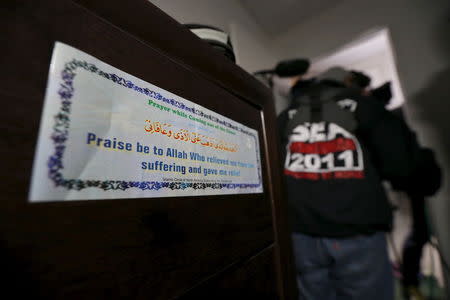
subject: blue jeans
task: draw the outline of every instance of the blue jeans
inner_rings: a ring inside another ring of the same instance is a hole
[[[365,300],[392,300],[394,296],[392,271],[387,252],[385,234],[380,232],[370,235],[362,235],[346,238],[320,238],[294,232],[292,236],[297,275],[297,283],[299,291],[299,300],[342,300],[346,299]]]

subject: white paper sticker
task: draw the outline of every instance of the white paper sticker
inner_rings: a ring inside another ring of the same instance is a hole
[[[53,52],[31,182],[30,201],[48,201],[185,196],[251,193],[262,193],[262,186],[258,133],[254,130],[185,99],[115,68],[73,47],[57,42]]]

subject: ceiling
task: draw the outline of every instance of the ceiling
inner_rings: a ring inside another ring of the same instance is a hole
[[[342,0],[238,0],[245,8],[255,19],[255,20],[263,29],[268,35],[276,35],[282,33],[292,27],[301,23],[309,18],[313,17],[322,11],[335,5]]]

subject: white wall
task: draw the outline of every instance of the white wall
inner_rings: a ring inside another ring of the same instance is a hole
[[[314,77],[332,67],[338,65],[346,69],[361,71],[370,76],[371,80],[370,88],[375,88],[388,81],[391,81],[392,97],[387,108],[392,109],[400,107],[404,102],[404,97],[399,78],[394,55],[391,44],[391,40],[388,28],[381,28],[347,45],[332,54],[312,59],[312,63],[308,75]]]
[[[268,38],[264,33],[257,25],[240,3],[235,0],[150,0],[150,2],[158,7],[180,23],[197,23],[219,27],[230,34],[237,60],[237,64],[247,71],[252,72],[267,68],[272,68],[275,64],[277,55],[275,55]]]
[[[444,185],[438,194],[429,200],[433,222],[438,232],[438,236],[446,259],[450,260],[450,136],[450,48],[449,41],[450,35],[449,14],[450,2],[446,0],[346,0],[314,17],[309,19],[276,38],[274,42],[282,58],[303,56],[311,58],[330,53],[374,28],[388,27],[391,33],[399,74],[406,100],[406,114],[410,124],[417,131],[420,141],[436,150],[441,164],[445,170]]]

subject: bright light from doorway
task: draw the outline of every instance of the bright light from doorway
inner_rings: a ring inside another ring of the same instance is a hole
[[[393,97],[390,103],[386,108],[393,109],[400,107],[404,102],[404,95],[401,86],[396,66],[394,53],[388,29],[384,28],[364,35],[339,49],[333,53],[313,59],[310,71],[308,75],[313,77],[334,66],[340,66],[346,69],[361,71],[365,73],[371,77],[371,87],[374,88],[379,86],[388,81],[392,81],[392,89]]]

